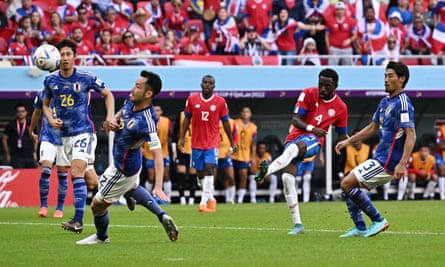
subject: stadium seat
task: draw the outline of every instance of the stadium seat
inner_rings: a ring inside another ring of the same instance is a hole
[[[2,37],[0,37],[0,54],[3,55],[7,54],[8,44],[6,40]]]
[[[14,29],[10,28],[5,28],[0,30],[0,37],[2,38],[8,42],[13,35],[14,35],[15,31]]]

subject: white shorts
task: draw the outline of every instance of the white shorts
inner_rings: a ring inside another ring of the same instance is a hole
[[[130,177],[128,177],[121,173],[118,169],[113,166],[109,166],[105,171],[100,177],[99,180],[98,191],[95,197],[99,202],[113,203],[117,201],[128,191],[135,188],[139,185],[139,177],[140,171],[134,175]]]
[[[88,165],[90,162],[94,162],[94,158],[95,148],[97,144],[97,139],[94,134],[90,133],[86,133],[75,136],[69,137],[62,137],[62,141],[63,145],[61,148],[62,152],[60,157],[57,157],[56,164],[58,166],[70,166],[72,160],[77,159],[84,160]]]
[[[355,167],[352,171],[360,185],[365,188],[369,190],[377,187],[381,185],[385,184],[393,179],[394,177],[385,171],[383,167],[377,160],[373,159],[369,159]]]
[[[44,161],[48,161],[53,162],[55,161],[59,146],[57,146],[51,143],[46,141],[42,141],[40,144],[39,154],[40,152],[39,158],[39,162],[41,163]]]
[[[91,156],[89,160],[88,165],[86,170],[88,171],[92,169],[94,169],[95,157],[95,152],[97,145],[97,136],[94,132],[93,134],[93,137],[91,142],[92,152]]]

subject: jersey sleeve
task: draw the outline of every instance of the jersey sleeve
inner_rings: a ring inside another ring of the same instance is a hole
[[[42,104],[43,98],[43,93],[45,92],[41,91],[35,96],[33,103],[33,107],[36,109],[42,109],[42,108],[43,102]]]
[[[400,112],[400,127],[403,128],[413,128],[415,127],[414,118],[414,108],[409,99],[405,94],[404,94],[400,96],[400,107],[401,105]]]
[[[335,125],[335,131],[339,134],[347,134],[348,132],[348,109],[346,104],[345,104],[341,106],[341,108],[338,119]]]
[[[186,101],[184,112],[184,116],[188,118],[191,118],[192,114],[192,107],[191,100],[191,96],[189,96]]]
[[[144,134],[143,139],[147,142],[150,149],[151,150],[159,148],[160,150],[161,146],[161,143],[158,135],[157,130],[156,124],[152,117],[148,117],[150,118],[146,118],[146,126],[145,130],[141,129]],[[145,115],[148,116],[150,115]]]
[[[300,93],[300,94],[294,107],[294,111],[293,112],[294,114],[298,114],[302,116],[305,116],[311,104],[311,97],[310,92],[309,90],[305,90]]]
[[[104,82],[95,75],[94,74],[90,74],[91,83],[90,86],[93,90],[100,93],[101,91],[105,89],[105,85]]]
[[[221,117],[221,121],[228,121],[230,119],[229,114],[229,113],[226,101],[225,102],[224,98],[220,98],[221,106],[221,114],[220,119]]]

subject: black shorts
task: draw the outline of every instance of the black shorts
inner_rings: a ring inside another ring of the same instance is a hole
[[[181,152],[182,151],[178,151],[178,153],[177,157],[176,162],[175,162],[177,166],[183,166],[190,167],[191,165],[191,161],[190,154],[186,154]]]

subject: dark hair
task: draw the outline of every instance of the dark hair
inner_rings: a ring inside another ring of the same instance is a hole
[[[86,10],[87,12],[87,8],[84,4],[80,4],[76,9],[76,10],[78,13],[82,10]]]
[[[319,74],[319,79],[322,76],[330,78],[337,84],[338,84],[339,77],[336,71],[330,68],[324,68]]]
[[[67,39],[63,39],[56,44],[56,48],[60,51],[62,48],[67,47],[71,48],[75,56],[77,51],[77,47],[76,43],[71,40]]]
[[[25,110],[27,110],[26,106],[22,103],[17,103],[15,106],[15,110],[16,110],[21,107],[25,108]]]
[[[405,80],[403,84],[402,88],[405,88],[405,86],[407,83],[409,79],[409,70],[407,66],[403,63],[401,62],[397,62],[391,61],[387,64],[386,69],[390,69],[394,70],[398,77],[405,77]]]
[[[213,82],[215,82],[215,78],[211,75],[208,74],[202,77],[202,81],[204,81],[204,79],[209,78],[213,80]]]
[[[158,94],[161,91],[162,87],[162,81],[159,75],[155,73],[148,71],[143,70],[139,75],[147,79],[147,83],[146,83],[150,88],[150,89],[154,94],[154,96]]]

